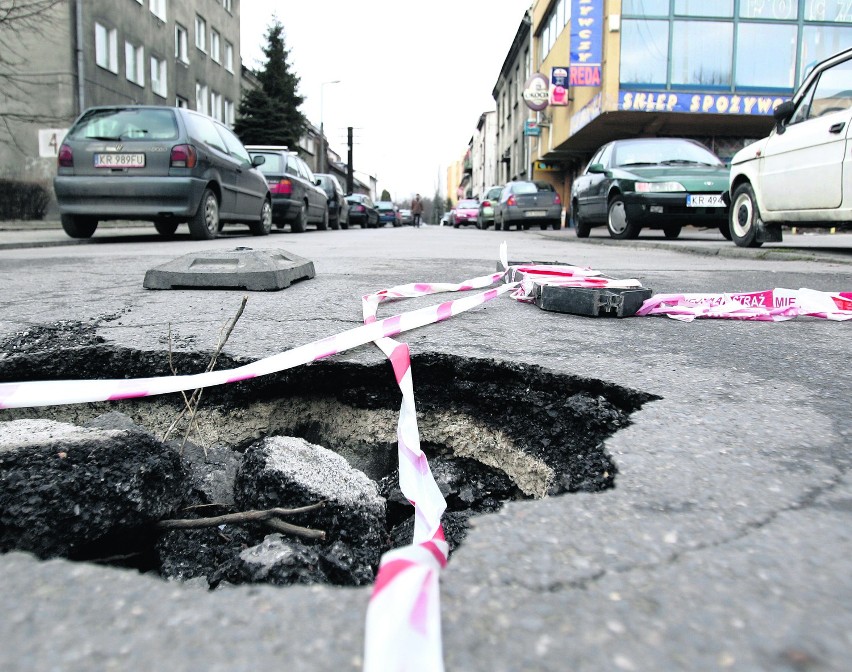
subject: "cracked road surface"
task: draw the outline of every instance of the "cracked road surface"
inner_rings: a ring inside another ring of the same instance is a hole
[[[604,446],[619,470],[613,489],[506,504],[500,512],[479,517],[442,575],[441,590],[445,665],[448,670],[500,671],[537,670],[846,670],[852,653],[852,486],[849,475],[850,324],[801,319],[780,323],[701,321],[687,324],[664,318],[594,319],[549,313],[502,298],[475,311],[402,335],[414,354],[432,352],[540,365],[551,371],[603,380],[660,398],[644,405]],[[6,607],[0,626],[0,668],[19,670],[359,670],[368,590],[318,587],[224,589],[209,593],[137,573],[12,553],[0,557],[0,586]],[[317,277],[276,293],[253,293],[225,351],[233,356],[259,358],[355,326],[361,318],[360,295],[380,288],[413,281],[460,281],[493,270],[500,241],[507,238],[511,260],[559,261],[591,266],[613,277],[635,277],[657,292],[762,290],[778,287],[852,291],[851,267],[842,260],[684,254],[678,248],[580,242],[569,232],[497,232],[428,227],[221,239],[209,246],[278,246],[315,262]],[[118,238],[106,244],[7,249],[0,269],[0,339],[36,325],[72,320],[94,324],[97,339],[144,352],[162,353],[169,323],[179,350],[210,352],[222,324],[233,315],[243,293],[142,290],[144,270],[195,249],[199,243]],[[343,361],[381,362],[381,353],[369,346],[337,356]],[[380,317],[433,302],[435,298],[383,306]],[[507,403],[524,404],[524,389],[507,389]]]

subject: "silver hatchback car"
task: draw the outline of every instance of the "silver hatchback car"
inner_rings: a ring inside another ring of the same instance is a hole
[[[198,240],[216,238],[225,223],[246,223],[253,235],[266,235],[271,231],[272,217],[271,197],[266,179],[256,168],[264,159],[252,159],[239,139],[231,130],[208,116],[187,109],[163,106],[111,106],[89,108],[75,121],[60,147],[54,186],[63,228],[71,238],[89,238],[95,231],[99,221],[122,219],[151,221],[162,236],[171,237],[181,223],[188,223],[191,238]]]

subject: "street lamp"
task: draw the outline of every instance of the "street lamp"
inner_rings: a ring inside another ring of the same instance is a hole
[[[336,84],[341,83],[340,80],[329,80],[321,83],[320,110],[320,151],[319,172],[326,172],[327,151],[326,146],[326,141],[324,133],[324,124],[323,120],[324,110],[324,87],[328,84]]]

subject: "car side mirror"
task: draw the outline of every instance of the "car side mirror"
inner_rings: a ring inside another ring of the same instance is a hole
[[[598,163],[594,163],[589,165],[587,172],[594,174],[603,174],[607,171],[602,164]]]
[[[266,162],[265,156],[261,155],[256,155],[252,157],[251,164],[254,167],[258,167]]]
[[[788,100],[778,105],[773,112],[773,116],[776,122],[776,131],[780,134],[784,132],[785,126],[792,116],[795,110],[795,106],[792,100]]]

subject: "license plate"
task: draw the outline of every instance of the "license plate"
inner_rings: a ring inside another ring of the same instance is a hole
[[[687,207],[726,207],[721,195],[722,194],[689,194],[687,197]]]
[[[531,211],[526,211],[525,214],[526,217],[544,217],[548,214],[547,213],[546,211],[533,210]]]
[[[99,168],[140,168],[145,167],[145,153],[104,153],[94,155],[94,167]]]

